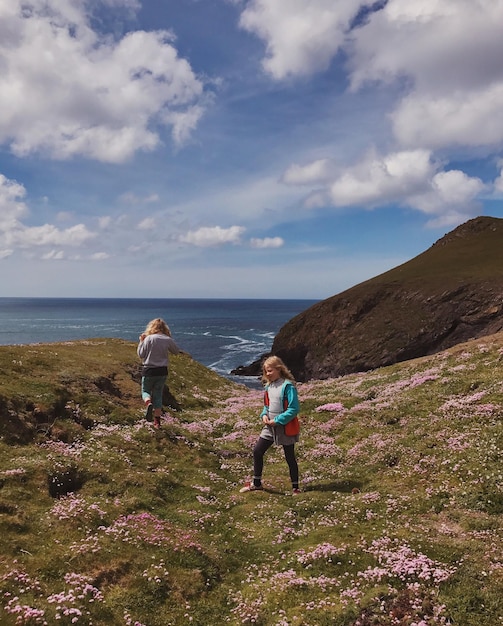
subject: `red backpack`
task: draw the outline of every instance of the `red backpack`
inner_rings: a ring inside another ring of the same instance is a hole
[[[297,436],[300,432],[300,422],[297,415],[284,425],[285,435],[290,436]],[[284,391],[284,386],[282,390],[283,402],[283,410],[286,411],[288,407],[288,400]],[[269,407],[270,403],[267,388],[264,393],[264,405]]]

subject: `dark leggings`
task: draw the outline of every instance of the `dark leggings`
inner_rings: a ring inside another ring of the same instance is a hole
[[[255,486],[260,486],[262,476],[264,461],[264,456],[268,449],[273,445],[274,441],[259,437],[253,449],[254,469],[254,482]],[[289,468],[290,477],[293,488],[298,488],[299,474],[298,466],[295,454],[295,444],[283,445],[284,454]]]

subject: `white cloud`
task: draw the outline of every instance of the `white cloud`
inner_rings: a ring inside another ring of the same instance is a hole
[[[40,226],[26,226],[21,220],[28,215],[28,209],[22,200],[26,194],[25,187],[16,182],[8,179],[0,173],[0,245],[5,246],[7,251],[12,255],[12,249],[21,248],[27,249],[35,247],[50,246],[80,246],[95,237],[95,233],[89,231],[85,225],[80,224],[64,229],[60,229],[53,225],[47,224]],[[45,254],[54,257],[56,253],[49,251]]]
[[[7,258],[13,254],[13,250],[11,249],[3,249],[5,250],[0,250],[0,259],[3,259]]]
[[[337,3],[332,0],[274,0],[251,0],[241,14],[240,26],[264,40],[266,51],[262,66],[275,79],[312,74],[327,68],[340,49],[347,54],[351,90],[356,91],[366,84],[393,83],[402,85],[402,94],[391,115],[395,137],[401,147],[431,149],[455,146],[501,146],[503,142],[503,77],[501,72],[503,3],[499,0],[390,0],[377,10],[374,2],[358,0]],[[293,166],[285,175],[285,182],[295,182],[301,172]],[[370,10],[365,22],[351,29],[355,19],[361,10]]]
[[[138,224],[138,229],[143,230],[154,230],[156,227],[156,221],[153,217],[148,217],[144,219]]]
[[[267,237],[262,239],[258,238],[254,238],[250,239],[250,243],[251,247],[260,249],[264,249],[277,248],[284,246],[284,240],[280,237]]]
[[[203,106],[195,105],[183,111],[169,110],[165,110],[162,115],[162,119],[167,125],[171,125],[173,129],[172,133],[174,141],[178,145],[182,145],[188,140],[198,124],[205,111]]]
[[[26,194],[24,186],[12,180],[7,179],[4,175],[0,174],[0,236],[3,231],[16,226],[19,219],[27,214],[27,208],[22,200]]]
[[[63,260],[65,257],[64,252],[60,250],[59,251],[53,250],[50,251],[42,255],[41,258],[43,260]]]
[[[333,0],[273,0],[251,0],[241,15],[240,26],[265,41],[267,50],[263,65],[264,69],[275,79],[282,79],[296,75],[306,75],[327,69],[332,59],[345,41],[345,32],[361,6],[372,3],[359,0],[348,0],[338,3]]]
[[[194,245],[200,247],[208,247],[217,246],[230,243],[237,244],[241,242],[241,237],[245,230],[245,227],[236,226],[232,226],[228,228],[223,228],[219,226],[213,227],[203,227],[195,231],[191,231],[179,237],[180,242]]]
[[[434,172],[430,153],[425,150],[417,150],[392,153],[383,157],[370,152],[363,161],[355,166],[348,168],[332,182],[329,188],[329,197],[335,206],[361,205],[376,206],[402,200],[410,194],[419,192],[425,188],[428,180]]]
[[[9,144],[15,156],[25,156],[38,150],[56,159],[65,159],[78,155],[118,164],[132,156],[137,150],[153,150],[161,140],[154,124],[160,123],[170,127],[175,143],[184,142],[202,115],[203,84],[194,74],[188,62],[179,57],[173,45],[173,36],[167,31],[148,32],[142,31],[130,32],[117,41],[93,31],[90,18],[83,4],[59,0],[34,0],[28,5],[20,0],[11,0],[8,8],[4,2],[0,10],[0,67],[0,105],[2,112],[0,123],[0,142]],[[138,3],[116,1],[112,5],[134,9]]]
[[[139,0],[100,0],[105,4],[111,7],[116,9],[120,8],[125,9],[129,9],[133,13],[141,8],[141,4],[140,4]]]
[[[326,182],[333,176],[336,169],[335,163],[330,159],[320,159],[302,166],[298,164],[292,164],[283,175],[281,181],[287,184],[298,185],[308,185]]]
[[[434,161],[430,152],[426,150],[414,150],[397,152],[382,156],[371,152],[359,163],[342,171],[324,190],[313,193],[306,203],[308,207],[334,206],[339,207],[357,206],[367,208],[372,208],[394,204],[405,206],[436,217],[429,225],[442,226],[456,224],[476,214],[479,208],[478,198],[487,187],[478,177],[471,177],[459,170],[440,170],[441,164]]]
[[[42,226],[32,227],[20,226],[4,234],[5,240],[12,245],[24,248],[29,248],[35,246],[58,245],[79,246],[96,236],[95,234],[88,230],[86,226],[81,223],[67,229],[62,230],[50,224],[46,224]]]
[[[408,205],[418,209],[427,214],[438,216],[434,220],[429,222],[429,226],[443,226],[457,224],[477,214],[480,205],[476,199],[485,189],[484,183],[478,178],[470,177],[463,172],[458,170],[442,171],[434,175],[429,183],[429,189],[424,193],[408,199]]]
[[[468,146],[497,146],[503,144],[503,117],[501,113],[503,106],[503,81],[490,85],[477,91],[459,91],[436,97],[428,93],[420,94],[416,92],[404,99],[391,116],[395,136],[403,146],[423,146],[433,148],[461,145]]]
[[[503,55],[503,38],[500,33],[503,20],[503,2],[490,0],[407,0],[390,0],[381,11],[374,13],[366,26],[353,32],[353,43],[350,49],[351,83],[353,89],[357,89],[367,82],[388,82],[404,80],[405,96],[397,104],[391,116],[395,137],[402,146],[411,147],[442,148],[462,145],[494,147],[503,143],[503,119],[500,113],[503,103],[503,79],[500,61]]]
[[[107,229],[112,223],[112,218],[109,216],[103,216],[98,219],[99,228],[102,229]]]
[[[61,211],[57,213],[55,217],[57,222],[66,222],[72,220],[74,217],[73,213],[69,211]]]
[[[440,172],[433,177],[433,187],[437,190],[440,197],[446,202],[453,204],[461,204],[478,196],[483,190],[485,186],[479,178],[470,177],[464,172],[457,170]]]
[[[433,93],[448,93],[461,87],[471,89],[479,85],[487,85],[501,78],[501,65],[499,60],[503,51],[503,42],[501,36],[501,24],[503,20],[503,4],[498,0],[388,0],[383,9],[373,14],[366,25],[352,32],[353,46],[351,50],[352,86],[356,88],[366,81],[387,81],[402,77],[410,77],[418,90]]]
[[[281,183],[316,187],[305,202],[307,207],[354,206],[369,208],[397,204],[427,213],[436,226],[456,224],[476,214],[480,207],[478,197],[488,189],[481,180],[437,162],[433,150],[441,150],[447,164],[447,149],[476,148],[489,154],[503,145],[503,75],[501,71],[503,2],[488,0],[389,0],[379,9],[376,4],[361,0],[340,5],[329,0],[279,0],[273,3],[262,0],[252,0],[241,15],[240,26],[262,38],[266,46],[263,66],[272,77],[279,80],[291,76],[312,74],[326,68],[340,49],[347,53],[350,88],[353,92],[379,83],[395,85],[397,98],[388,118],[392,125],[392,137],[388,140],[389,152],[383,156],[371,151],[357,164],[343,168],[330,159],[319,159],[305,165],[293,164],[282,174]],[[356,26],[355,16],[368,9],[367,18]],[[496,191],[503,190],[502,176],[493,183]]]

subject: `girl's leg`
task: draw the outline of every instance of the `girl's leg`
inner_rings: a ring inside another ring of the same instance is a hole
[[[141,382],[141,395],[144,402],[146,404],[151,402],[151,384],[150,386],[151,381],[149,377],[142,377]]]
[[[162,411],[162,401],[163,391],[166,381],[167,376],[153,376],[153,382],[151,391],[153,407],[154,407],[154,427],[159,428],[160,424],[160,418]]]
[[[152,377],[142,377],[141,384],[141,392],[142,398],[146,406],[146,412],[145,417],[149,422],[152,418],[153,411],[152,396]]]
[[[290,445],[284,445],[283,447],[285,458],[287,462],[289,469],[290,476],[292,484],[292,490],[299,490],[299,471],[297,462],[295,454],[295,444]]]
[[[262,474],[263,470],[264,456],[267,450],[273,445],[273,441],[269,440],[259,437],[255,445],[253,450],[254,470],[253,483],[255,487],[261,487],[262,483]]]

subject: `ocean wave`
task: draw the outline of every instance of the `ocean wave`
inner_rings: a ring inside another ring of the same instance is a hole
[[[135,342],[149,320],[159,316],[165,318],[173,333],[173,337],[183,350],[187,350],[196,360],[220,374],[237,380],[243,378],[248,382],[248,377],[231,377],[230,371],[241,365],[249,364],[271,349],[275,336],[283,324],[315,302],[302,300],[245,300],[145,299],[116,299],[0,298],[0,343],[7,345],[59,342],[100,337],[113,337]]]

